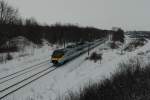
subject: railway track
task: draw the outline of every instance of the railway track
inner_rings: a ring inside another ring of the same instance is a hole
[[[1,77],[0,76],[0,81],[7,78],[12,76],[15,75],[16,75],[23,72],[31,69],[35,67],[35,68],[40,65],[49,61],[50,60],[45,60],[47,61],[44,61],[40,63],[34,65],[23,69],[8,75]]]
[[[18,71],[17,73],[15,72],[17,74],[10,75],[0,80],[0,85],[11,80],[16,78],[20,76],[28,73],[34,70],[41,68],[41,66],[43,66],[49,63],[44,63],[40,65],[39,65],[35,67],[35,66],[28,69],[29,70]]]
[[[2,99],[10,94],[11,94],[16,91],[22,88],[31,83],[44,76],[57,69],[59,67],[55,67],[51,66],[47,68],[46,68],[35,73],[31,75],[30,75],[27,77],[21,80],[11,84],[12,85],[4,86],[5,87],[1,89],[0,92],[0,99]]]

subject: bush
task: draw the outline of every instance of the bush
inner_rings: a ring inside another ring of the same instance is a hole
[[[6,59],[7,60],[12,60],[13,58],[8,52]]]
[[[117,49],[118,47],[115,42],[109,42],[108,45],[111,49]]]
[[[69,100],[150,100],[150,64],[145,67],[142,67],[138,60],[134,61],[135,60],[129,60],[131,61],[127,64],[123,63],[120,64],[120,70],[109,79],[106,79],[101,82],[97,83],[94,84],[84,88],[79,95],[74,94],[74,96],[72,93],[70,99],[66,99]]]
[[[95,52],[94,52],[90,55],[89,59],[92,60],[94,60],[94,62],[97,62],[97,60],[100,60],[101,62],[102,58],[102,54],[98,54]]]
[[[124,49],[126,51],[132,51],[138,47],[140,47],[144,45],[146,41],[145,39],[137,39],[133,41],[128,44]]]

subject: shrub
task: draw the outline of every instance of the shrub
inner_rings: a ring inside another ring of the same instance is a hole
[[[13,58],[8,52],[6,59],[7,60],[12,60]]]
[[[108,45],[111,49],[117,49],[118,47],[115,42],[109,42]]]
[[[137,61],[131,60],[130,60],[128,64],[124,63],[121,63],[120,66],[120,70],[109,79],[106,79],[100,82],[96,83],[84,88],[83,89],[80,93],[79,95],[74,94],[74,96],[72,93],[70,99],[66,99],[69,100],[150,100],[150,64],[144,67],[143,68],[139,62],[141,60],[135,60]]]
[[[140,47],[144,45],[146,41],[145,39],[137,39],[133,41],[128,44],[124,49],[126,51],[132,51],[138,47]]]
[[[94,52],[90,55],[89,59],[92,60],[94,60],[94,62],[97,62],[97,60],[100,60],[101,62],[102,58],[102,54],[98,54],[95,52]]]

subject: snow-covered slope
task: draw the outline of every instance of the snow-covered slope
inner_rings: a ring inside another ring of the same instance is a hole
[[[40,47],[26,39],[27,38],[22,37],[19,37],[12,39],[13,43],[16,43],[19,49],[19,51],[17,52],[13,52],[9,54],[14,58],[12,60],[8,60],[3,62],[0,62],[0,77],[6,76],[7,75],[11,73],[13,73],[23,69],[37,64],[47,60],[50,60],[51,55],[54,50],[58,48],[59,47],[55,45],[51,45],[45,40],[43,40],[43,46]],[[0,56],[4,56],[4,58],[6,54],[7,56],[7,53],[2,53],[4,54],[0,54]]]
[[[106,45],[110,42],[107,42],[93,49],[90,53],[95,52],[99,52],[103,54],[102,57],[102,62],[98,61],[95,63],[94,61],[86,60],[88,54],[86,53],[79,57],[58,68],[58,69],[54,71],[34,82],[19,90],[3,99],[4,100],[56,100],[59,96],[63,98],[63,97],[67,96],[69,91],[78,91],[83,87],[93,82],[97,82],[104,79],[106,77],[110,77],[113,72],[114,74],[118,67],[118,64],[123,61],[128,61],[129,58],[137,57],[138,56],[142,58],[140,59],[144,59],[143,63],[148,61],[149,58],[150,60],[150,41],[148,40],[146,44],[144,46],[136,48],[136,49],[130,52],[125,51],[123,52],[122,50],[124,46],[120,48],[116,49],[112,49]],[[51,53],[51,48],[46,46],[46,47],[41,48],[41,50],[37,51],[37,55],[34,57],[41,57],[39,58],[43,60],[45,59],[49,59],[50,51]],[[46,51],[43,54],[42,49]],[[48,64],[44,66],[49,66],[52,64]],[[131,38],[127,38],[129,39],[128,42]],[[43,59],[41,58],[43,55]],[[127,42],[125,45],[128,44]],[[4,73],[0,74],[3,75]],[[49,55],[46,54],[48,53]],[[39,61],[38,59],[37,62]]]

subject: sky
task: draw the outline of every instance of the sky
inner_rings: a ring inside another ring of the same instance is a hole
[[[25,18],[27,18],[34,17],[38,22],[42,23],[46,23],[50,25],[59,22],[63,24],[68,23],[81,25],[79,26],[92,26],[103,29],[112,29],[112,27],[120,27],[125,30],[143,30],[150,31],[150,20],[149,22],[150,16],[150,12],[149,14],[150,6],[150,0],[6,0],[8,3],[14,7],[18,8],[21,16]]]

